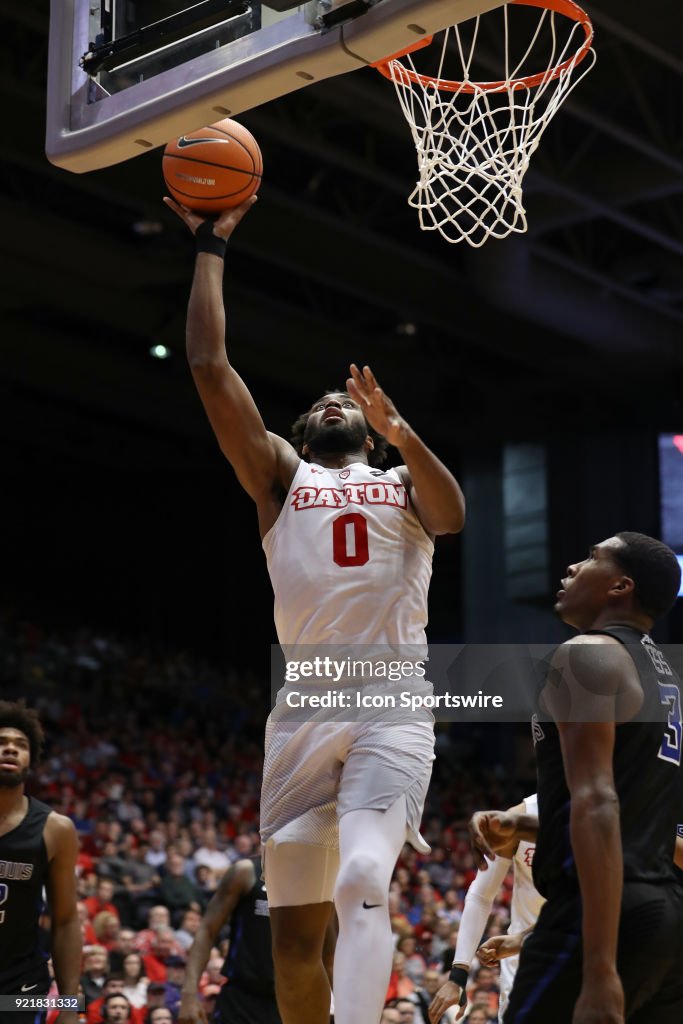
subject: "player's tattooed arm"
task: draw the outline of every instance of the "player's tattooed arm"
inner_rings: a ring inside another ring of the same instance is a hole
[[[241,897],[255,884],[255,870],[253,862],[245,859],[237,862],[225,873],[216,892],[209,903],[192,945],[189,949],[179,1011],[178,1024],[204,1024],[206,1016],[198,995],[199,981],[221,929],[229,919]]]
[[[78,994],[82,951],[82,934],[77,912],[76,873],[76,864],[78,853],[78,838],[73,824],[68,817],[54,813],[49,816],[45,832],[46,845],[48,854],[47,897],[51,921],[52,959],[59,995],[72,996]],[[58,1018],[58,1024],[76,1024],[79,1015],[74,1011],[62,1011]]]
[[[465,500],[459,484],[451,473],[417,435],[379,385],[369,366],[365,366],[362,371],[353,363],[350,368],[351,376],[347,381],[347,389],[352,398],[359,403],[369,424],[398,449],[405,462],[404,477],[415,510],[426,531],[435,535],[461,532],[465,521]]]

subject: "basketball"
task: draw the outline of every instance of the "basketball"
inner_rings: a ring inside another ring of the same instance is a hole
[[[162,168],[166,185],[172,197],[179,203],[198,213],[211,214],[239,205],[257,192],[262,180],[262,156],[258,144],[252,134],[243,126],[231,119],[225,119],[210,126],[197,130],[167,144],[163,153]]]

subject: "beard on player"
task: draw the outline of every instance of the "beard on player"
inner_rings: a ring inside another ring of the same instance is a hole
[[[13,770],[8,767],[0,766],[0,788],[7,789],[18,787],[25,783],[29,775],[30,770],[29,767],[21,768],[17,767],[18,770]]]
[[[309,422],[304,432],[304,441],[312,453],[318,456],[336,455],[354,452],[361,452],[364,448],[368,433],[367,425],[364,420],[348,423],[341,420],[335,420],[331,422],[321,421],[316,425]]]

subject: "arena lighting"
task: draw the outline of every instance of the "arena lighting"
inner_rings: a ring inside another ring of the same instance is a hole
[[[156,359],[160,360],[164,360],[169,358],[171,354],[171,350],[166,346],[162,344],[154,344],[149,351],[151,356]]]

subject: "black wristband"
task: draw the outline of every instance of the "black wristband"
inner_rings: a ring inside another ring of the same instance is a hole
[[[464,992],[468,979],[469,971],[461,967],[454,966],[450,972],[448,980],[462,988]]]
[[[196,249],[197,253],[209,253],[224,258],[227,245],[227,240],[215,235],[213,231],[213,222],[209,220],[204,220],[195,231]]]

